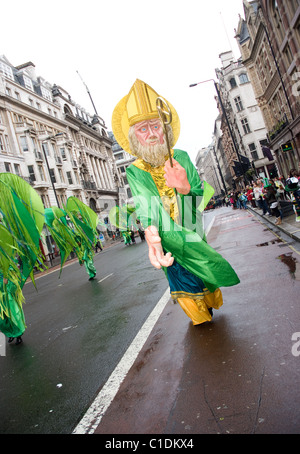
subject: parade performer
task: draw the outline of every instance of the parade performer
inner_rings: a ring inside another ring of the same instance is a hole
[[[16,338],[16,343],[22,343],[22,335],[26,328],[23,306],[24,300],[22,289],[29,275],[34,284],[33,267],[41,268],[43,261],[40,249],[40,236],[44,223],[44,207],[41,199],[35,190],[23,179],[13,174],[3,172],[0,176],[0,330],[8,337],[10,343]]]
[[[61,259],[61,263],[60,276],[64,265],[69,255],[78,248],[78,243],[76,240],[76,236],[74,230],[68,222],[67,219],[67,215],[66,211],[56,206],[54,206],[45,209],[45,223],[49,231],[59,250],[60,255]],[[82,251],[82,254],[78,253],[80,259],[83,260],[83,255],[84,251]],[[77,251],[80,252],[81,250]]]
[[[132,241],[132,233],[129,226],[137,226],[136,212],[136,208],[133,206],[125,203],[122,207],[114,206],[110,211],[109,216],[110,224],[118,228],[122,235],[124,240],[124,245],[131,245]]]
[[[90,280],[94,279],[97,272],[93,262],[94,251],[93,248],[97,241],[97,235],[96,228],[99,222],[99,218],[95,212],[85,204],[75,197],[68,197],[65,208],[61,209],[55,206],[45,209],[45,218],[46,224],[53,238],[59,249],[61,258],[61,271],[66,260],[72,251],[77,255],[80,265],[84,264]]]
[[[81,265],[84,264],[86,271],[89,276],[89,280],[93,280],[96,276],[97,271],[93,263],[94,251],[94,247],[97,241],[97,234],[96,227],[100,221],[97,214],[90,208],[76,197],[72,196],[67,199],[65,210],[73,226],[75,234],[76,243],[75,252]]]
[[[159,116],[157,102],[159,95],[147,84],[137,79],[127,95],[115,107],[112,118],[113,133],[120,146],[126,151],[138,158],[126,171],[129,184],[133,195],[138,217],[145,228],[146,238],[149,248],[149,259],[153,266],[163,269],[168,279],[172,298],[178,301],[183,309],[195,325],[211,320],[212,308],[219,309],[223,302],[220,287],[238,284],[239,279],[229,263],[219,254],[207,244],[202,224],[201,214],[214,192],[210,185],[201,181],[195,168],[186,152],[173,148],[179,136],[180,125],[178,116],[173,106],[168,103],[172,119],[171,124],[165,126]]]

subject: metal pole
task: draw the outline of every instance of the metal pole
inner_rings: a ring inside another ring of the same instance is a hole
[[[53,136],[49,137],[43,141],[42,142],[42,148],[46,164],[48,171],[48,172],[52,186],[53,190],[56,200],[58,208],[60,208],[60,206],[57,195],[55,187],[51,176],[48,160],[43,146],[43,142],[45,142],[50,139],[56,137],[60,135],[63,135],[63,133],[59,133]]]
[[[78,70],[76,71],[78,75],[82,81],[86,89],[89,96],[95,112],[98,117],[98,114],[92,98],[89,90],[86,84],[80,75],[78,71]]]

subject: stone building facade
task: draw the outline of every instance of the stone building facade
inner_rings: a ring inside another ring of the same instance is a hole
[[[287,177],[290,169],[294,168],[298,169],[300,158],[300,74],[299,70],[300,58],[299,50],[300,40],[300,0],[265,0],[248,2],[247,0],[243,0],[245,19],[240,18],[236,34],[237,41],[241,51],[243,63],[247,68],[259,107],[263,115],[268,132],[268,146],[275,157],[279,175]]]
[[[55,205],[62,207],[69,196],[76,196],[90,207],[104,220],[108,223],[108,214],[111,207],[118,203],[118,190],[121,184],[112,149],[112,141],[109,136],[104,120],[97,115],[91,115],[74,101],[66,90],[61,87],[51,84],[41,77],[36,76],[35,65],[31,62],[18,66],[13,66],[5,56],[0,56],[0,172],[9,172],[17,174],[29,182],[41,197],[46,208]]]

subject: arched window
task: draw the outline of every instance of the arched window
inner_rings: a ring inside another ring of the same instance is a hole
[[[239,75],[240,84],[243,84],[249,82],[249,81],[248,77],[246,73],[243,73]]]
[[[64,113],[67,114],[72,115],[72,111],[71,110],[67,104],[65,104],[64,107]]]
[[[95,199],[91,198],[89,202],[89,205],[91,209],[95,212],[97,212],[97,207]]]

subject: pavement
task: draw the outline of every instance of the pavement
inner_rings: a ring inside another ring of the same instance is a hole
[[[300,222],[296,222],[296,215],[294,214],[282,218],[282,224],[278,225],[275,224],[276,218],[275,216],[263,215],[261,210],[248,205],[248,210],[260,218],[264,219],[277,228],[295,240],[300,242]]]

